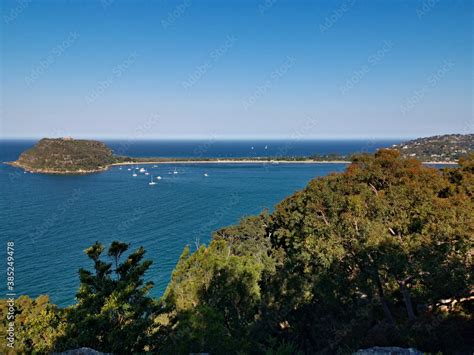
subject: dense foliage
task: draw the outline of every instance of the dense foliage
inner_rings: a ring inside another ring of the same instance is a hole
[[[30,353],[34,351],[42,353],[52,350],[61,335],[64,334],[65,325],[65,320],[60,309],[49,302],[48,296],[40,296],[34,300],[26,296],[20,296],[15,302],[15,349],[8,348],[6,341],[0,342],[0,354],[13,354]],[[8,305],[6,300],[0,300],[0,332],[4,340],[8,329],[7,312]]]
[[[216,343],[212,335],[223,334],[233,341],[231,349],[242,349],[246,352],[261,352],[269,348],[290,347],[305,352],[347,350],[373,345],[391,345],[414,346],[427,351],[460,349],[472,346],[468,333],[472,335],[472,264],[471,255],[474,232],[474,183],[472,158],[460,161],[461,167],[443,171],[424,167],[416,160],[400,159],[395,150],[381,150],[374,156],[364,155],[357,157],[344,174],[337,174],[313,180],[307,188],[282,202],[270,216],[264,215],[243,220],[240,224],[217,232],[210,245],[191,255],[183,254],[164,297],[164,302],[175,309],[174,325],[165,345],[169,350],[179,344],[183,352],[202,351],[220,352],[229,342],[221,336],[222,342]],[[211,320],[213,330],[207,339],[201,322]]]
[[[218,230],[209,244],[192,253],[187,247],[179,260],[165,294],[159,301],[153,301],[146,295],[150,285],[143,285],[143,276],[150,263],[142,260],[143,248],[133,253],[120,265],[119,258],[128,249],[126,244],[114,242],[108,251],[112,264],[101,261],[102,246],[98,243],[85,251],[94,263],[95,273],[80,270],[81,283],[77,304],[63,311],[48,305],[51,322],[45,337],[38,336],[45,323],[35,327],[24,321],[25,346],[41,350],[89,346],[99,350],[120,352],[143,351],[170,353],[208,352],[214,354],[245,353],[341,353],[371,346],[410,346],[426,351],[472,351],[474,347],[472,257],[474,233],[474,155],[460,160],[459,167],[441,170],[422,166],[418,160],[401,159],[396,150],[381,150],[374,155],[357,156],[345,173],[315,179],[304,189],[278,204],[273,212],[246,218],[237,225]]]
[[[44,138],[39,141],[35,146],[21,154],[19,158],[14,164],[32,171],[45,172],[59,172],[93,171],[102,169],[115,161],[112,150],[103,143],[98,141],[90,140],[78,140],[67,138],[50,139]]]
[[[80,280],[80,287],[76,296],[77,304],[67,309],[66,316],[67,324],[64,335],[59,341],[60,347],[64,349],[78,348],[84,346],[108,352],[124,352],[129,353],[143,350],[149,341],[147,331],[152,323],[152,315],[157,314],[156,302],[147,295],[153,284],[150,282],[144,283],[143,276],[152,263],[148,260],[142,261],[145,252],[142,247],[128,255],[124,261],[120,264],[120,258],[128,249],[129,245],[121,242],[113,242],[108,249],[107,255],[112,262],[101,261],[101,255],[104,250],[104,246],[97,242],[85,251],[87,255],[94,263],[94,273],[83,269],[79,270]]]

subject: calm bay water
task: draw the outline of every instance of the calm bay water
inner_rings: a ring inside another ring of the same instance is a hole
[[[114,167],[106,172],[82,176],[61,176],[24,173],[19,169],[0,164],[1,203],[0,208],[1,261],[6,261],[6,240],[15,241],[16,271],[16,293],[35,297],[47,293],[56,304],[63,306],[73,303],[78,286],[78,268],[92,266],[82,251],[97,240],[105,244],[118,240],[131,243],[131,249],[144,246],[154,263],[146,277],[156,284],[151,294],[159,297],[166,287],[173,269],[184,247],[189,244],[193,249],[196,242],[207,243],[213,231],[227,225],[237,223],[241,217],[261,212],[265,207],[270,209],[285,197],[302,188],[313,178],[345,170],[345,164],[280,164],[276,165],[248,164],[168,164],[155,167],[142,165],[155,177],[162,176],[155,186],[147,185],[151,178],[142,174],[134,178],[127,167]],[[316,153],[322,154],[335,153],[344,154],[363,151],[373,151],[380,147],[389,146],[400,141],[362,141],[173,141],[151,142],[115,141],[106,142],[118,153],[132,156],[197,157],[307,156]],[[33,141],[0,141],[0,158],[1,162],[15,160],[22,151],[33,145]],[[0,293],[5,294],[5,274],[1,274]]]

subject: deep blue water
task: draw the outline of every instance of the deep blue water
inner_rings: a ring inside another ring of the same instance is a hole
[[[150,176],[141,175],[134,177],[127,167],[114,167],[106,172],[82,176],[60,176],[24,173],[19,169],[0,164],[0,207],[1,263],[6,261],[6,240],[14,240],[16,247],[16,293],[34,296],[47,293],[56,304],[63,306],[73,303],[78,284],[78,268],[92,266],[82,251],[97,240],[107,244],[114,240],[130,242],[133,249],[143,245],[154,264],[146,276],[156,284],[151,294],[158,297],[164,291],[174,267],[184,247],[189,244],[194,248],[195,242],[208,243],[213,230],[235,223],[244,216],[258,213],[267,208],[271,209],[278,202],[303,187],[313,178],[344,170],[345,164],[284,164],[272,165],[250,164],[199,164],[146,166],[152,175],[163,177],[155,186],[148,186]],[[299,141],[295,142],[273,141],[266,142],[246,141],[223,142],[201,141],[128,142],[107,142],[119,153],[132,156],[205,157],[285,156],[336,153],[344,154],[360,151],[372,151],[381,146],[389,146],[399,141]],[[33,145],[33,141],[0,141],[0,162],[15,160],[22,151]],[[1,274],[0,299],[6,291],[5,272]],[[178,174],[169,174],[177,168]]]

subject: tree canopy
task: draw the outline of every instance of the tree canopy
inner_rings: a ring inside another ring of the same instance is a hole
[[[417,160],[400,159],[398,151],[382,150],[374,155],[363,155],[356,157],[345,173],[315,179],[304,189],[280,203],[272,214],[244,219],[240,224],[216,232],[210,245],[189,256],[186,250],[177,266],[163,300],[175,310],[175,331],[169,334],[170,349],[175,344],[188,344],[184,352],[200,351],[217,346],[212,339],[202,339],[203,334],[199,327],[194,328],[193,317],[204,317],[203,310],[211,316],[214,329],[219,322],[219,333],[225,334],[238,344],[234,349],[244,349],[248,352],[289,347],[308,353],[324,350],[349,349],[373,345],[393,345],[416,346],[424,350],[446,350],[472,346],[466,336],[472,314],[472,262],[470,253],[473,245],[473,157],[461,160],[459,167],[442,171],[424,166]]]

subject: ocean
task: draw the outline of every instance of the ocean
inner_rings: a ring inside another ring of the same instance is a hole
[[[75,302],[75,294],[79,285],[78,271],[81,266],[90,269],[92,265],[83,251],[97,240],[107,245],[114,240],[131,243],[131,250],[144,245],[147,258],[153,260],[153,265],[145,276],[155,284],[151,294],[158,297],[164,292],[177,261],[185,246],[189,245],[193,251],[200,244],[209,242],[212,232],[222,227],[236,223],[243,217],[259,213],[266,208],[270,210],[281,200],[304,187],[313,178],[345,170],[346,164],[186,164],[140,165],[149,171],[150,175],[139,174],[134,178],[128,166],[112,168],[105,172],[79,176],[68,176],[31,174],[5,164],[0,164],[1,209],[0,238],[1,244],[0,261],[6,263],[6,241],[15,241],[15,286],[17,295],[23,294],[35,297],[41,294],[48,294],[53,302],[64,307]],[[117,154],[141,157],[212,157],[307,156],[314,154],[372,152],[381,147],[388,147],[401,141],[399,140],[263,141],[117,141],[105,141]],[[15,160],[22,151],[34,145],[35,141],[0,140],[0,162]],[[0,293],[6,295],[6,276],[3,272],[0,278]],[[153,186],[148,185],[151,175],[163,177]]]

